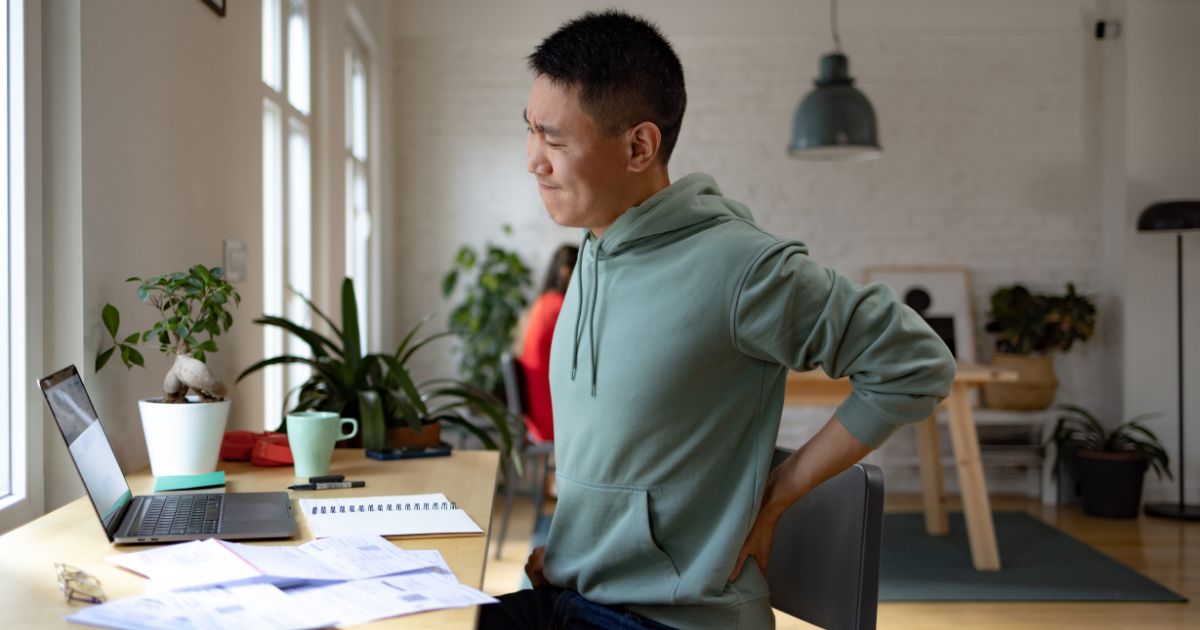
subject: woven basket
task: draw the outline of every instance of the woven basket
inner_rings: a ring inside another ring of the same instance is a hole
[[[1048,408],[1054,401],[1058,383],[1054,371],[1052,359],[1046,356],[1032,356],[998,353],[992,359],[992,367],[1012,370],[1018,373],[1018,381],[1011,383],[992,383],[983,385],[985,403],[988,408],[1007,410],[1040,410]]]

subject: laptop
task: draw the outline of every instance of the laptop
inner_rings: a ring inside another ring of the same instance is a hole
[[[296,526],[288,493],[282,492],[209,494],[205,493],[133,496],[118,464],[100,421],[76,368],[72,365],[39,380],[39,386],[55,419],[86,490],[110,542],[118,544],[159,543],[214,538],[234,540],[291,538],[295,536]]]

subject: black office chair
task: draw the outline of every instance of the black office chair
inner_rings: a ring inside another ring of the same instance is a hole
[[[876,628],[884,487],[882,471],[874,465],[857,464],[823,483],[786,511],[777,526],[767,570],[771,606],[781,611],[828,630],[870,630]],[[771,468],[779,466],[793,451],[776,447]]]
[[[506,352],[501,359],[501,370],[509,411],[514,420],[510,426],[513,439],[513,446],[521,456],[523,464],[532,464],[532,492],[534,499],[534,531],[541,516],[545,481],[549,466],[549,457],[553,452],[553,442],[531,442],[524,421],[527,400],[523,369],[518,359]],[[516,494],[517,476],[511,458],[504,458],[507,474],[504,504],[499,535],[495,541],[495,559],[501,558],[502,545],[507,534],[513,502]]]

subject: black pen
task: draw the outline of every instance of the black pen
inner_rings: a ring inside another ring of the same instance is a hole
[[[308,479],[309,483],[317,483],[340,482],[345,480],[345,476],[340,474],[335,475],[331,475],[315,476]]]
[[[318,483],[298,484],[287,487],[290,490],[320,490],[350,488],[358,488],[365,487],[365,481],[344,481],[340,482]]]

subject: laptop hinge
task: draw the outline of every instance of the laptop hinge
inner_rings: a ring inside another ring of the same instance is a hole
[[[121,508],[116,516],[105,530],[111,543],[114,539],[119,534],[126,518],[136,505],[139,505],[142,498],[141,496],[134,496]]]

